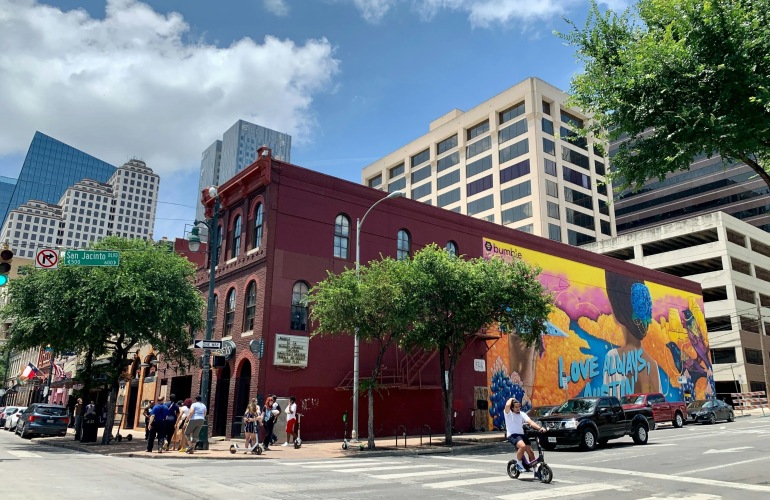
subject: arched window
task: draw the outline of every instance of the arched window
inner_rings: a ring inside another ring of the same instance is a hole
[[[307,316],[308,310],[306,302],[308,291],[308,285],[303,282],[296,282],[293,287],[292,294],[291,319],[291,329],[305,331],[307,328]]]
[[[218,295],[215,294],[213,298],[212,317],[212,328],[215,327],[217,321],[218,301]]]
[[[341,214],[336,217],[334,235],[334,257],[346,259],[348,258],[350,223],[349,219],[344,215]]]
[[[254,219],[255,223],[254,227],[253,248],[259,248],[261,244],[263,231],[263,207],[261,203],[258,203],[255,209],[255,215]]]
[[[256,308],[256,281],[251,281],[247,287],[243,331],[253,331]]]
[[[449,240],[446,245],[445,249],[449,255],[453,256],[457,256],[458,254],[458,249],[457,244],[453,241]]]
[[[215,249],[216,253],[214,261],[218,263],[221,256],[222,240],[222,226],[218,224],[217,229],[216,241],[216,245]]]
[[[232,238],[232,249],[231,254],[232,258],[237,258],[240,252],[241,232],[242,230],[241,217],[242,216],[238,215],[235,220]]]
[[[233,287],[228,293],[227,298],[226,305],[224,330],[223,335],[225,337],[230,337],[232,334],[235,313],[236,299],[236,292]]]
[[[398,231],[397,240],[397,259],[402,260],[408,258],[410,255],[410,235],[406,230],[402,229]]]

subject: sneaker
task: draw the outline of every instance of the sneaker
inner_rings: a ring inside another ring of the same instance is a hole
[[[285,442],[280,446],[284,447],[288,447],[289,445],[289,443],[287,442]]]
[[[515,466],[518,471],[521,472],[525,472],[523,465],[517,462]]]
[[[185,448],[180,448],[178,451],[182,453],[186,452],[188,450]]]

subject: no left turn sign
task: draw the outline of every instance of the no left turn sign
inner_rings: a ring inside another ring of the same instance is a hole
[[[36,252],[35,265],[36,268],[49,269],[58,269],[59,255],[58,250],[48,249],[43,249]]]

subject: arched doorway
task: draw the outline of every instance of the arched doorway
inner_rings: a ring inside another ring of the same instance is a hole
[[[227,431],[227,414],[229,398],[229,391],[231,375],[230,364],[228,363],[221,369],[221,373],[217,380],[214,420],[214,426],[212,435],[217,436],[225,436]]]
[[[241,435],[242,429],[242,419],[249,401],[251,374],[251,362],[247,359],[242,362],[236,378],[235,397],[235,404],[233,416],[232,437],[237,437]]]

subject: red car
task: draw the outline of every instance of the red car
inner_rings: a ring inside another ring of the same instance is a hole
[[[667,401],[664,395],[660,393],[651,393],[647,394],[630,394],[621,398],[622,407],[626,410],[648,407],[652,409],[655,423],[672,423],[674,427],[680,428],[685,424],[687,416],[687,408],[686,403],[680,401],[674,402]]]

